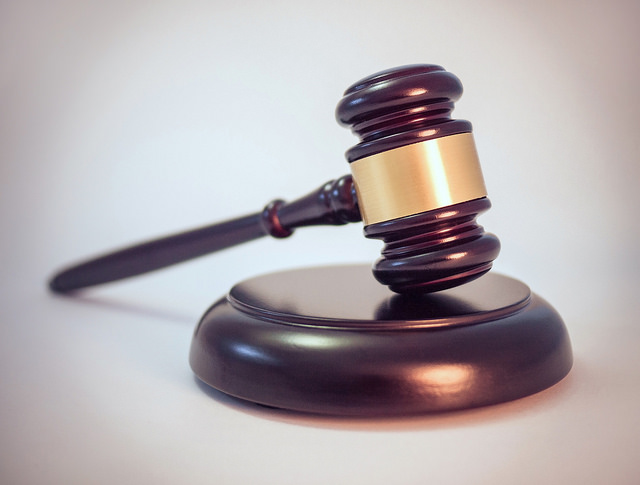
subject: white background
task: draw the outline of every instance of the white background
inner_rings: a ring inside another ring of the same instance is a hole
[[[640,273],[638,207],[640,37],[637,2],[381,1],[93,2],[71,1],[0,1],[0,283],[0,482],[11,484],[54,483],[634,483],[639,475],[640,385],[638,277]],[[305,416],[246,405],[198,385],[186,361],[193,327],[204,310],[235,283],[253,275],[292,267],[374,261],[380,244],[363,239],[360,226],[300,230],[289,241],[262,240],[153,274],[93,290],[73,299],[48,295],[45,281],[59,266],[132,242],[256,211],[274,197],[294,198],[349,170],[342,153],[357,140],[334,121],[334,108],[346,86],[375,71],[409,63],[437,63],[459,76],[466,90],[453,115],[472,122],[493,209],[480,219],[486,229],[498,235],[504,245],[495,270],[520,278],[553,304],[564,317],[574,344],[575,364],[570,376],[549,391],[508,404],[452,414],[384,420],[350,420]]]

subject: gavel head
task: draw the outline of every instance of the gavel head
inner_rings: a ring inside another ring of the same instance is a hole
[[[500,243],[494,235],[486,233],[476,222],[476,216],[490,208],[469,121],[450,119],[455,102],[462,95],[462,85],[455,76],[436,65],[411,65],[380,72],[355,83],[347,90],[336,111],[338,122],[349,127],[361,140],[345,154],[351,167],[366,237],[380,239],[385,243],[381,258],[374,264],[373,273],[377,280],[397,293],[419,293],[432,292],[461,285],[486,273],[499,253]]]

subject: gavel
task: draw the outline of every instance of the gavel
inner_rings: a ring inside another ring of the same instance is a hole
[[[65,293],[145,273],[227,248],[268,235],[278,238],[289,237],[297,227],[319,225],[336,225],[364,221],[364,237],[383,240],[384,244],[380,258],[373,265],[373,277],[395,292],[405,294],[434,292],[464,284],[488,272],[500,249],[499,240],[476,222],[477,216],[491,208],[473,139],[471,122],[450,118],[455,103],[462,95],[462,86],[458,78],[437,65],[408,65],[380,72],[359,81],[347,89],[335,112],[339,123],[352,129],[361,141],[345,153],[351,168],[351,174],[329,182],[304,197],[291,202],[273,200],[260,212],[129,247],[68,268],[55,275],[48,284],[53,292]]]

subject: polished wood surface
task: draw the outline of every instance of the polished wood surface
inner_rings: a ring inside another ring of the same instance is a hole
[[[398,293],[417,293],[438,291],[466,283],[489,271],[500,250],[500,244],[496,235],[485,233],[483,227],[476,223],[476,217],[491,207],[488,197],[484,197],[436,209],[368,225],[364,229],[365,237],[383,240],[385,244],[381,258],[374,264],[374,277]],[[468,121],[451,119],[454,104],[462,95],[462,85],[458,78],[438,65],[426,65],[403,66],[383,71],[360,80],[347,89],[336,110],[336,117],[341,124],[348,127],[360,138],[360,142],[346,152],[347,160],[351,163],[378,153],[416,143],[462,133],[471,133],[472,127]]]
[[[492,273],[457,288],[420,296],[396,295],[373,280],[366,265],[300,269],[256,277],[238,284],[205,313],[194,334],[189,362],[199,378],[220,391],[242,399],[274,407],[313,413],[358,416],[385,416],[445,411],[482,406],[524,397],[553,385],[568,373],[572,364],[571,346],[564,323],[552,307],[519,281]]]
[[[374,263],[373,272],[376,279],[398,293],[417,293],[432,292],[459,286],[483,275],[491,269],[493,260],[499,255],[500,242],[494,235],[486,232],[476,221],[476,217],[490,208],[490,201],[486,197],[447,207],[381,223],[368,225],[363,229],[367,238],[380,239],[385,243],[380,258]]]
[[[146,273],[259,238],[268,235],[278,238],[289,237],[297,227],[316,225],[340,225],[361,220],[355,193],[350,174],[336,180],[328,182],[306,196],[289,203],[279,200],[271,201],[261,213],[253,214],[125,248],[70,267],[56,274],[49,282],[50,289],[55,292],[64,293]]]
[[[469,121],[449,118],[456,102],[461,96],[463,91],[462,84],[456,76],[437,65],[417,64],[388,69],[369,76],[355,83],[345,91],[344,96],[336,108],[336,117],[339,123],[350,128],[360,139],[359,143],[348,150],[346,156],[348,161],[352,162],[371,155],[418,142],[450,135],[471,132],[473,127]]]

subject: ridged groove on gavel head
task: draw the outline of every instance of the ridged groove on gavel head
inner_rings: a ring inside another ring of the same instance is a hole
[[[485,233],[483,227],[476,223],[476,217],[491,207],[489,199],[485,197],[403,218],[366,226],[364,229],[366,238],[381,239],[385,244],[381,258],[377,260],[373,267],[373,274],[378,281],[398,293],[427,293],[458,286],[481,276],[491,269],[493,260],[498,256],[500,248],[499,240],[493,234]]]
[[[380,259],[374,264],[373,271],[375,278],[397,293],[420,293],[438,291],[466,283],[489,271],[500,250],[500,242],[494,235],[486,233],[475,218],[490,207],[489,199],[481,195],[476,197],[395,218],[367,224],[364,229],[366,238],[381,239],[385,245]],[[341,124],[349,126],[360,139],[360,143],[348,150],[346,155],[349,162],[356,162],[398,148],[454,135],[470,134],[473,128],[468,121],[451,119],[451,113],[462,92],[462,85],[456,76],[435,65],[411,65],[380,72],[355,83],[345,93],[336,110],[336,117]]]
[[[462,85],[458,78],[437,65],[410,65],[380,72],[359,81],[347,89],[336,110],[336,118],[340,124],[351,127],[352,131],[360,138],[360,143],[348,150],[346,156],[348,161],[352,162],[371,155],[403,146],[440,137],[472,132],[472,124],[464,120],[455,120],[450,118],[455,103],[463,93]]]

